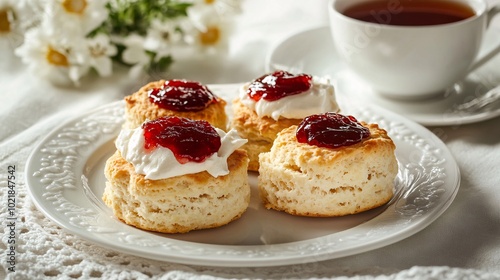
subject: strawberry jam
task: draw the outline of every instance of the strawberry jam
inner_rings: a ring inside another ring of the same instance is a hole
[[[250,98],[256,101],[263,99],[267,101],[275,101],[287,96],[298,94],[309,90],[312,86],[312,76],[305,74],[301,74],[295,75],[285,71],[279,71],[265,75],[253,81],[249,86],[247,92]]]
[[[204,109],[210,105],[210,104],[218,102],[217,97],[205,86],[195,81],[179,80],[168,80],[159,88],[151,89],[148,93],[148,95],[150,102],[157,104],[159,107],[170,110],[187,112],[185,111],[199,111]]]
[[[301,143],[305,143],[319,147],[334,148],[353,145],[360,142],[364,139],[369,137],[370,133],[369,129],[363,126],[352,116],[347,116],[329,112],[329,113],[307,116],[299,125],[296,134],[297,141]]]
[[[159,146],[167,148],[172,151],[179,163],[185,163],[189,161],[202,162],[207,158],[218,151],[221,145],[221,140],[219,135],[215,129],[206,121],[200,120],[193,120],[186,118],[172,116],[161,118],[144,123],[142,127],[144,131],[145,145],[145,150],[151,150]]]

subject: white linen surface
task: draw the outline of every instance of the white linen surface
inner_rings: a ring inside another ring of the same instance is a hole
[[[0,278],[5,275],[10,279],[85,279],[93,277],[108,279],[186,279],[190,278],[213,279],[227,278],[304,279],[500,279],[500,133],[500,118],[469,125],[430,128],[449,146],[461,170],[462,180],[457,197],[448,210],[430,226],[407,239],[377,250],[339,259],[300,265],[262,268],[218,268],[184,265],[147,260],[101,248],[61,229],[37,210],[26,191],[24,169],[29,155],[39,141],[50,131],[63,122],[100,105],[121,99],[146,82],[146,78],[130,81],[123,70],[106,79],[85,78],[80,87],[56,87],[28,72],[18,59],[5,52],[0,54],[0,164],[1,222],[7,224],[7,166],[16,165],[17,210],[21,219],[18,223],[16,273],[7,273],[6,257],[8,228],[4,226],[0,249],[3,253],[0,259]],[[326,1],[253,0],[244,2],[244,10],[238,21],[228,54],[209,59],[199,56],[179,58],[165,78],[180,78],[195,79],[207,84],[244,82],[263,74],[265,56],[274,44],[293,33],[311,27],[327,24]]]

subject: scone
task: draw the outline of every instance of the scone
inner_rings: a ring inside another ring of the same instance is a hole
[[[393,196],[394,179],[398,171],[398,164],[395,155],[395,145],[387,133],[376,124],[359,123],[355,118],[331,113],[306,117],[299,126],[292,126],[280,132],[270,151],[260,155],[260,163],[258,185],[261,198],[266,208],[284,211],[293,215],[322,217],[341,216],[357,213],[378,207],[388,202]],[[326,121],[313,121],[318,116]]]
[[[214,149],[210,147],[216,139],[213,134],[204,137],[195,143],[186,143],[186,147],[181,145],[176,135],[170,138],[164,134],[157,137],[159,139],[166,139],[173,145],[157,146],[151,145],[151,131],[148,126],[143,126],[133,130],[124,129],[116,141],[117,150],[107,161],[105,167],[106,185],[103,195],[103,200],[113,211],[116,217],[126,223],[141,229],[165,233],[183,233],[195,230],[219,227],[239,218],[247,209],[250,199],[250,189],[247,172],[248,156],[244,150],[238,149],[244,142],[234,130],[226,133],[219,129],[214,129],[220,136],[222,141],[218,149],[216,144]],[[157,124],[167,119],[181,120],[181,126],[193,122],[209,126],[207,122],[175,117],[165,117],[147,123]],[[181,137],[186,138],[185,132],[180,132]],[[191,138],[199,138],[200,135],[191,135]],[[190,145],[194,147],[186,152]],[[203,141],[210,143],[204,146]],[[194,130],[200,130],[199,125]],[[172,130],[180,131],[177,127]],[[172,126],[171,122],[166,125]]]
[[[268,116],[259,117],[253,110],[242,104],[239,97],[232,102],[234,115],[231,121],[231,127],[237,131],[241,137],[247,139],[248,141],[242,148],[247,151],[250,160],[248,170],[253,171],[257,171],[259,168],[259,154],[269,151],[277,134],[283,129],[300,123],[302,119],[292,119],[282,118],[275,120]]]
[[[290,126],[299,124],[303,118],[311,114],[329,112],[337,112],[339,109],[335,99],[334,88],[327,79],[315,77],[305,74],[299,74],[295,75],[284,71],[277,71],[258,78],[251,82],[244,85],[240,88],[239,97],[232,102],[233,116],[231,123],[231,127],[237,130],[241,137],[249,140],[243,147],[250,156],[249,171],[257,171],[259,167],[258,157],[260,153],[269,151],[278,132]]]
[[[125,109],[126,119],[124,127],[129,128],[136,128],[146,121],[155,119],[166,116],[177,116],[197,120],[205,120],[214,126],[223,130],[227,130],[227,117],[225,109],[226,101],[212,93],[207,87],[195,81],[179,80],[161,80],[149,83],[131,95],[125,97]]]

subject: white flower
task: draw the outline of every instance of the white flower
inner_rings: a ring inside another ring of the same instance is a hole
[[[193,0],[193,6],[190,7],[190,9],[202,9],[205,7],[212,7],[219,16],[223,16],[227,17],[241,13],[241,0]]]
[[[88,52],[85,48],[85,41],[69,40],[52,35],[47,34],[42,28],[33,28],[26,32],[24,44],[15,50],[16,55],[20,56],[25,64],[28,65],[29,69],[38,76],[45,78],[55,84],[62,85],[66,85],[71,82],[77,86],[80,78],[88,72],[89,67],[86,61],[88,61]]]
[[[9,0],[14,3],[14,6],[16,10],[16,15],[23,31],[25,31],[31,28],[39,25],[43,14],[45,13],[42,1],[45,0]]]
[[[201,30],[196,28],[185,28],[185,38],[188,44],[193,44],[201,50],[212,51],[220,51],[225,50],[228,44],[229,35],[231,32],[230,25],[221,20],[222,21],[212,21],[211,23],[207,23],[205,27]]]
[[[120,41],[126,48],[122,54],[122,58],[124,62],[130,64],[132,66],[129,72],[130,76],[134,77],[138,77],[140,74],[150,62],[150,58],[147,53],[143,46],[144,38],[141,36],[136,34],[132,34]]]
[[[90,66],[96,70],[100,76],[107,76],[111,75],[112,71],[112,61],[111,57],[117,54],[117,49],[115,45],[111,44],[109,36],[101,33],[92,38],[87,39],[87,41],[89,52],[89,62]]]
[[[187,9],[187,15],[193,26],[199,30],[206,31],[208,25],[209,25],[220,20],[214,5],[202,5],[200,4],[198,5],[195,4]]]
[[[29,7],[25,7],[23,1],[7,0],[0,0],[0,40],[4,46],[8,46],[13,49],[22,44],[25,30],[34,25],[36,22],[37,17],[35,12]],[[37,7],[36,2],[31,7]]]
[[[188,42],[194,44],[200,48],[214,50],[223,49],[227,46],[229,35],[231,31],[231,25],[226,17],[220,16],[217,12],[217,6],[214,4],[201,4],[199,5],[194,5],[188,8],[187,13],[191,23],[194,29],[184,28]]]
[[[45,16],[42,23],[46,29],[50,30],[51,34],[56,34],[62,32],[67,35],[76,36],[84,36],[98,27],[105,21],[108,16],[108,12],[106,8],[107,0],[46,0],[45,12]]]
[[[193,51],[193,48],[186,48],[186,42],[205,50],[220,50],[227,46],[231,25],[227,20],[231,16],[241,12],[241,0],[180,0],[172,4],[173,10],[160,13],[154,8],[144,11],[144,7],[157,7],[159,3],[148,0],[0,0],[0,48],[7,43],[30,69],[38,76],[49,80],[56,84],[78,83],[81,77],[94,68],[101,77],[113,74],[113,60],[118,60],[130,66],[129,75],[137,77],[146,69],[168,67],[173,59],[173,51]],[[140,23],[135,25],[137,13],[145,13]]]
[[[169,56],[171,53],[172,45],[179,43],[182,39],[182,35],[177,29],[179,26],[179,22],[175,20],[161,21],[157,19],[153,19],[147,33],[146,37],[144,41],[144,48],[149,51],[156,53],[154,60],[158,62],[161,58]]]
[[[208,49],[221,50],[225,50],[228,44],[228,42],[230,31],[229,25],[225,24],[221,21],[222,22],[212,23],[207,26],[205,31],[199,31],[195,37],[197,45],[203,48]]]

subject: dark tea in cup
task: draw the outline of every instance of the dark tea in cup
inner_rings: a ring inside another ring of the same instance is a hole
[[[373,0],[352,5],[342,12],[345,16],[367,22],[399,26],[420,26],[446,24],[460,21],[472,17],[477,13],[468,5],[457,1],[435,0]]]
[[[412,100],[434,97],[442,94],[456,83],[466,77],[471,70],[490,58],[498,47],[492,47],[490,52],[477,59],[485,34],[491,20],[500,13],[500,5],[489,8],[486,0],[329,0],[329,23],[336,54],[356,77],[364,81],[372,91],[389,98]]]

